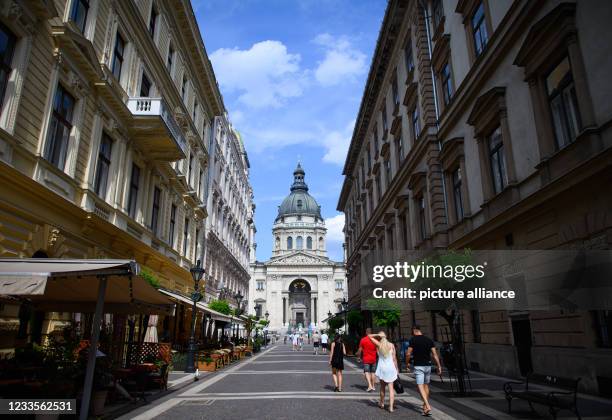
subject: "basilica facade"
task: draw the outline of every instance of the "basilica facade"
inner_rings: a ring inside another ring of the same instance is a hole
[[[327,328],[326,320],[330,312],[334,314],[340,310],[342,300],[345,296],[346,282],[344,263],[330,260],[327,256],[326,243],[326,229],[320,206],[308,192],[303,169],[299,163],[294,172],[294,181],[290,189],[290,193],[281,204],[272,229],[273,247],[271,259],[265,262],[255,261],[251,262],[251,279],[249,296],[250,306],[257,316],[264,317],[267,313],[270,321],[269,330],[282,333],[303,327],[304,331]]]

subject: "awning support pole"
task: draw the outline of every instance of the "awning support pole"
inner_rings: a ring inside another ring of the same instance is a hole
[[[107,277],[99,277],[99,284],[98,295],[93,322],[89,351],[84,384],[83,397],[79,416],[80,420],[87,420],[88,416],[92,390],[93,386],[93,379],[95,367],[98,341],[99,340],[100,328],[103,312],[105,294],[107,283]]]

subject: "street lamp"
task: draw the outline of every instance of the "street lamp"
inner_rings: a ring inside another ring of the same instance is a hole
[[[348,335],[347,326],[347,318],[348,300],[347,302],[346,298],[343,298],[342,302],[341,302],[344,314],[344,334],[347,335]]]
[[[268,326],[267,323],[264,329],[264,340],[265,346],[267,349],[267,340]],[[268,311],[266,311],[265,316],[267,322],[270,315]]]
[[[196,265],[190,269],[190,272],[194,281],[194,291],[191,296],[193,303],[192,309],[191,332],[188,347],[187,361],[185,371],[187,373],[193,373],[196,371],[195,366],[195,354],[197,349],[195,339],[196,317],[196,312],[197,308],[196,305],[203,297],[199,290],[199,283],[203,278],[205,271],[201,266],[201,261],[198,259]]]
[[[239,290],[234,296],[235,299],[237,303],[236,316],[239,317],[241,313],[241,302],[244,297],[240,292]],[[239,338],[237,337],[238,335],[239,324],[237,321],[236,327],[236,331],[235,338]]]

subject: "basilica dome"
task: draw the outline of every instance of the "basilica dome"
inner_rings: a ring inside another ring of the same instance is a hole
[[[285,198],[280,206],[276,220],[280,219],[282,217],[292,215],[308,215],[322,220],[320,209],[320,207],[316,201],[308,192],[308,187],[304,180],[305,173],[299,162],[298,165],[294,172],[294,181],[290,189],[291,193]]]

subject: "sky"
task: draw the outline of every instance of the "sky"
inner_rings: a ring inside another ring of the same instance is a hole
[[[327,238],[328,256],[335,260],[342,261],[344,215],[335,210],[343,181],[342,170],[386,5],[385,0],[191,0],[231,122],[243,137],[250,162],[250,180],[254,190],[257,258],[260,262],[270,258],[272,247],[272,225],[281,202],[288,194],[298,160],[302,162],[310,192],[320,205],[328,230]]]

